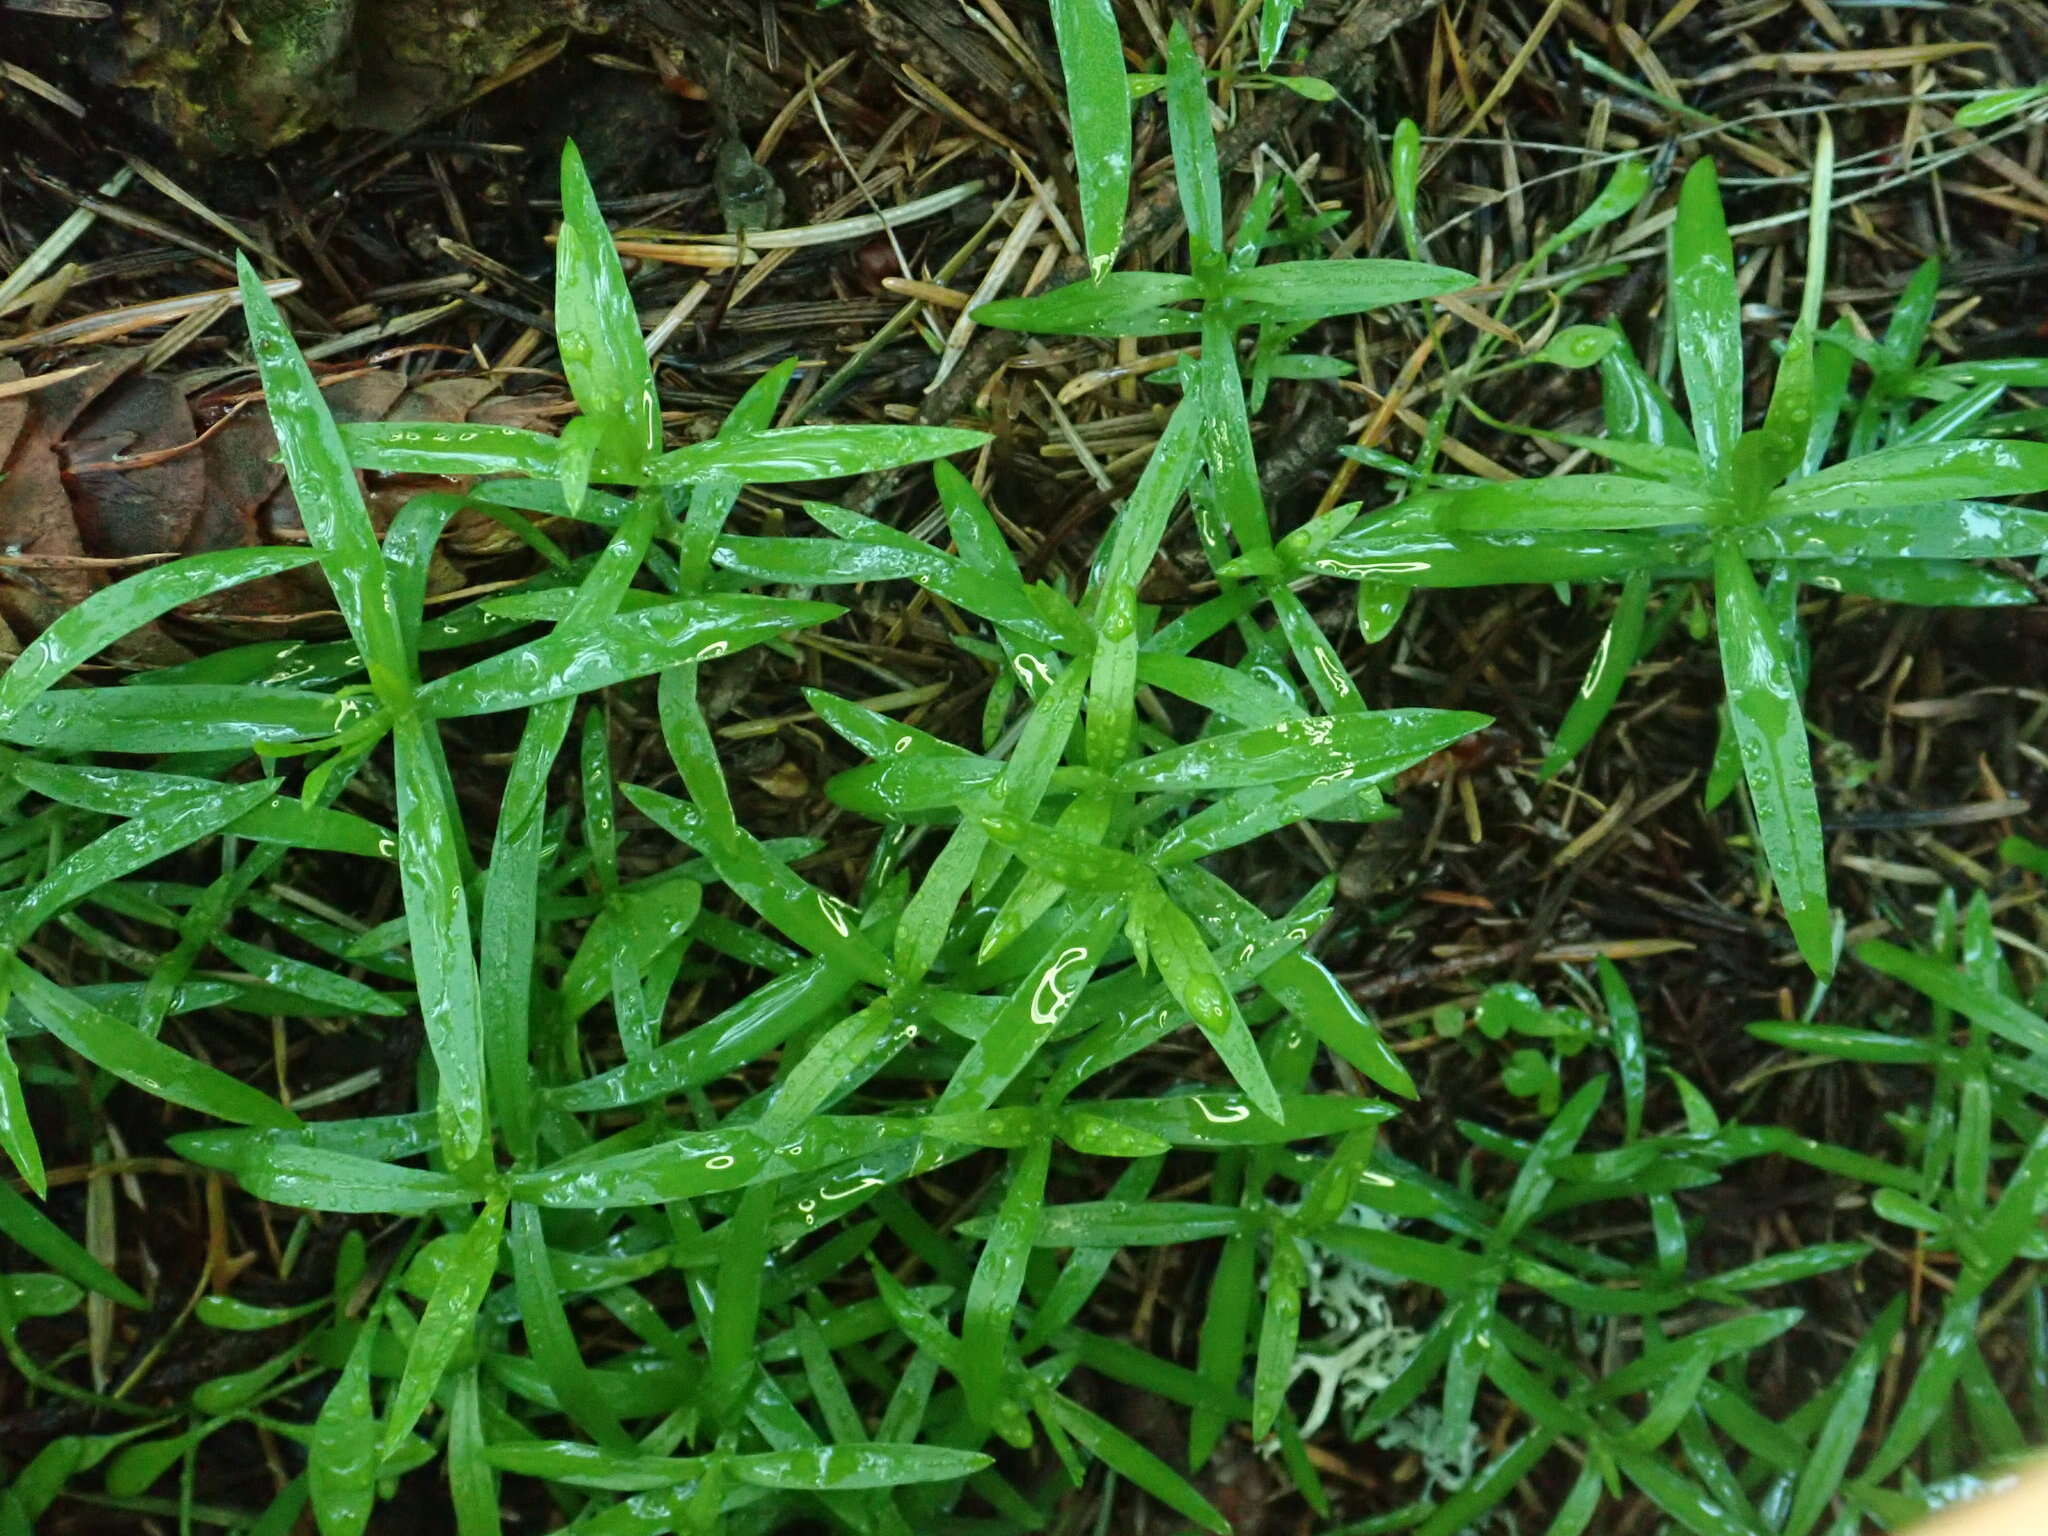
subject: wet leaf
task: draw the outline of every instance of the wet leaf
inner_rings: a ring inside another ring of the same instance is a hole
[[[1228,1536],[1232,1527],[1216,1509],[1165,1463],[1106,1421],[1059,1395],[1050,1397],[1049,1418],[1116,1472],[1206,1530]]]
[[[1143,791],[1194,790],[1203,792],[1325,775],[1361,784],[1383,778],[1491,722],[1488,717],[1456,711],[1397,710],[1290,721],[1248,731],[1228,732],[1131,762],[1116,775],[1123,786]]]
[[[1695,163],[1683,181],[1671,242],[1670,271],[1671,307],[1680,365],[1701,457],[1725,486],[1732,469],[1735,445],[1741,433],[1744,398],[1744,368],[1733,255],[1712,158],[1703,157]]]
[[[1471,287],[1476,280],[1465,272],[1413,262],[1363,259],[1322,259],[1265,264],[1224,279],[1221,296],[1250,310],[1250,317],[1262,323],[1306,322],[1412,302]]]
[[[499,1196],[487,1202],[459,1242],[449,1262],[437,1278],[425,1312],[407,1354],[404,1371],[388,1403],[380,1454],[387,1459],[395,1455],[429,1402],[464,1340],[468,1337],[497,1267],[504,1226],[505,1200]]]
[[[1120,247],[1131,172],[1131,103],[1125,80],[1118,23],[1111,0],[1053,0],[1051,15],[1064,74],[1086,248],[1092,274],[1098,281],[1110,270]]]
[[[827,622],[845,611],[835,605],[748,596],[694,598],[626,612],[574,630],[565,628],[432,681],[419,692],[420,707],[436,718],[451,718],[520,708],[575,695],[686,662],[733,653],[788,631]]]
[[[1824,838],[1799,690],[1745,559],[1731,544],[1716,546],[1715,585],[1722,661],[1731,718],[1764,850],[1798,948],[1815,973],[1824,977],[1833,972],[1832,918],[1827,903]]]
[[[367,1529],[375,1500],[378,1463],[378,1426],[371,1401],[370,1362],[378,1331],[374,1312],[360,1327],[339,1379],[330,1391],[314,1425],[306,1472],[320,1536],[361,1536]]]
[[[578,405],[617,455],[630,461],[658,453],[661,445],[660,407],[632,296],[576,145],[571,140],[563,145],[560,174],[563,219],[556,243],[555,318],[561,361]]]

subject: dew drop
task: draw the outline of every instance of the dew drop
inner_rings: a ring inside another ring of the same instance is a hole
[[[1228,997],[1221,985],[1213,977],[1199,976],[1189,980],[1184,1001],[1198,1025],[1210,1029],[1221,1028],[1228,1018]]]

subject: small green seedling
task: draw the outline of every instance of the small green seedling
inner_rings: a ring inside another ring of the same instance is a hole
[[[1805,665],[1797,614],[1804,585],[1914,603],[1979,605],[2028,601],[2025,584],[1969,562],[2048,552],[2048,514],[1994,499],[2048,490],[2048,447],[2031,441],[1963,436],[1983,397],[1895,424],[1869,451],[1831,463],[1838,425],[1849,403],[1846,352],[1822,345],[1817,319],[1823,279],[1830,161],[1825,147],[1817,173],[1805,306],[1782,351],[1762,424],[1746,429],[1746,376],[1735,265],[1712,163],[1701,160],[1685,178],[1671,238],[1670,322],[1689,413],[1684,415],[1621,343],[1584,330],[1554,338],[1545,357],[1602,370],[1607,436],[1559,438],[1612,462],[1615,472],[1423,490],[1366,528],[1330,541],[1297,568],[1395,587],[1484,585],[1511,581],[1620,582],[1616,614],[1546,768],[1553,773],[1592,736],[1641,652],[1688,605],[1672,596],[1652,607],[1660,583],[1710,581],[1728,699],[1727,736],[1713,790],[1746,782],[1764,857],[1802,956],[1822,976],[1835,964],[1819,805],[1801,701]],[[1893,389],[1915,393],[1994,388],[1999,381],[1918,371]],[[1889,357],[1918,354],[1916,307]]]

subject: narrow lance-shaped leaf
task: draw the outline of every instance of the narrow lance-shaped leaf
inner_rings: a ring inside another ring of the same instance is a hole
[[[1832,213],[1836,150],[1832,123],[1824,113],[1818,120],[1808,224],[1807,263],[1798,328],[1810,336],[1818,332],[1824,296],[1827,269],[1829,224]]]
[[[216,933],[212,943],[220,954],[258,982],[342,1015],[361,1014],[383,1017],[403,1016],[408,1010],[406,999],[391,995],[335,971]]]
[[[1726,504],[1691,485],[1643,479],[1627,475],[1576,475],[1563,477],[1517,480],[1446,492],[1427,492],[1412,500],[1409,516],[1429,515],[1431,527],[1454,533],[1493,532],[1536,533],[1670,527],[1707,522]]]
[[[1164,1462],[1108,1422],[1059,1395],[1052,1395],[1045,1411],[1047,1418],[1116,1472],[1206,1530],[1228,1536],[1232,1528],[1222,1514]]]
[[[1825,978],[1833,969],[1832,925],[1827,904],[1824,837],[1798,687],[1745,559],[1732,543],[1716,542],[1715,579],[1720,644],[1732,728],[1737,741],[1765,854],[1800,952],[1815,972]]]
[[[971,822],[956,826],[939,855],[929,865],[898,922],[893,957],[897,972],[908,981],[926,976],[950,935],[960,900],[966,894],[989,843],[987,831]]]
[[[1188,232],[1191,265],[1197,279],[1207,283],[1219,275],[1226,242],[1221,193],[1220,166],[1210,113],[1210,102],[1202,65],[1183,26],[1176,20],[1168,36],[1166,101],[1173,162]]]
[[[857,426],[795,426],[754,434],[726,436],[672,451],[657,461],[648,475],[650,483],[673,486],[721,475],[743,484],[773,484],[842,477],[897,468],[979,448],[989,440],[985,432],[946,427],[865,425]]]
[[[1671,308],[1681,371],[1701,455],[1714,473],[1725,482],[1742,424],[1744,371],[1733,254],[1712,159],[1701,158],[1684,179],[1671,240]]]
[[[1260,485],[1243,386],[1232,345],[1233,327],[1218,306],[1210,306],[1203,315],[1203,355],[1189,365],[1196,371],[1190,397],[1201,409],[1203,444],[1215,501],[1239,549],[1250,555],[1271,549],[1272,534]]]
[[[1418,191],[1421,174],[1421,143],[1419,126],[1411,119],[1403,117],[1396,125],[1389,154],[1389,174],[1398,223],[1410,258],[1418,262],[1423,258],[1423,244],[1417,214]]]
[[[1693,487],[1696,494],[1707,487],[1709,477],[1704,463],[1692,448],[1677,445],[1643,442],[1626,437],[1591,437],[1561,432],[1547,435],[1555,441],[1605,457],[1630,473],[1649,479]],[[1614,333],[1592,327],[1599,335],[1612,337]]]
[[[1370,608],[1360,599],[1360,623],[1371,617],[1375,627],[1397,623],[1408,591],[1419,586],[1498,586],[1520,582],[1618,582],[1643,563],[1660,563],[1677,555],[1671,541],[1631,532],[1553,532],[1538,543],[1522,532],[1456,532],[1427,526],[1338,540],[1306,567],[1376,589]]]
[[[1157,552],[1173,510],[1194,473],[1202,447],[1203,414],[1198,405],[1185,399],[1174,411],[1153,450],[1128,501],[1118,515],[1098,557],[1089,589],[1089,601],[1099,608],[1105,606],[1112,595],[1127,592],[1133,596]]]
[[[1871,1330],[1850,1360],[1835,1389],[1835,1399],[1813,1443],[1812,1452],[1796,1479],[1789,1509],[1780,1528],[1784,1536],[1807,1536],[1840,1488],[1864,1428],[1884,1358],[1883,1346],[1895,1335],[1905,1306],[1902,1297]]]
[[[1607,1080],[1603,1074],[1588,1081],[1572,1095],[1534,1144],[1511,1189],[1489,1246],[1502,1249],[1538,1215],[1550,1190],[1557,1184],[1557,1162],[1571,1153],[1604,1101]]]
[[[298,1117],[271,1097],[212,1066],[167,1045],[83,1001],[75,991],[55,984],[20,959],[9,959],[0,991],[11,990],[32,1020],[102,1070],[161,1099],[240,1124],[287,1129],[300,1125]]]
[[[694,598],[635,610],[563,629],[438,679],[420,691],[420,706],[437,719],[521,708],[574,695],[679,664],[733,653],[787,631],[826,622],[845,611],[837,605],[738,595]]]
[[[382,1445],[385,1459],[395,1454],[419,1418],[472,1327],[496,1269],[504,1226],[505,1200],[501,1195],[490,1200],[462,1237],[452,1257],[437,1278],[424,1315],[413,1337],[401,1379],[388,1405]]]
[[[1051,1149],[1050,1137],[1039,1137],[1014,1161],[1011,1177],[968,1290],[962,1326],[962,1382],[970,1412],[981,1422],[992,1420],[999,1403],[1011,1389],[1013,1361],[1010,1339],[1017,1302],[1023,1288],[1025,1269],[1044,1202]]]
[[[1399,710],[1320,717],[1214,736],[1129,763],[1117,774],[1120,785],[1144,791],[1193,791],[1210,794],[1219,789],[1275,783],[1321,775],[1362,782],[1388,774],[1491,723],[1489,717],[1460,711]]]
[[[704,1401],[721,1422],[731,1419],[744,1402],[756,1362],[763,1274],[768,1261],[768,1222],[775,1209],[775,1186],[762,1183],[746,1190],[722,1229],[712,1320],[706,1331],[711,1363],[703,1387]]]
[[[499,1127],[515,1156],[529,1156],[533,1148],[532,1075],[529,1057],[531,993],[543,840],[542,814],[551,766],[565,734],[573,702],[564,699],[531,710],[503,790],[488,870],[485,875],[480,918],[481,957],[478,978],[486,1078]]]
[[[1099,280],[1112,267],[1121,241],[1131,173],[1131,101],[1126,82],[1117,17],[1111,0],[1052,0],[1051,12],[1066,87],[1085,242],[1092,274]]]
[[[2037,1132],[1989,1214],[1974,1233],[1974,1241],[1964,1253],[1965,1269],[1956,1293],[1957,1298],[1980,1296],[2005,1275],[2039,1230],[2038,1213],[2043,1190],[2048,1187],[2048,1127]]]
[[[286,572],[309,563],[315,557],[305,550],[261,547],[203,553],[136,574],[94,593],[58,617],[0,673],[0,730],[57,681],[112,643],[185,604],[195,602],[234,586]]]
[[[1589,1462],[1582,1470],[1542,1536],[1579,1536],[1588,1529],[1606,1491],[1599,1469]]]
[[[1695,1483],[1658,1458],[1631,1450],[1614,1457],[1624,1472],[1651,1501],[1694,1536],[1750,1536],[1755,1528],[1731,1514]]]
[[[1735,504],[1746,512],[1762,513],[1768,492],[1802,465],[1812,433],[1815,389],[1815,345],[1811,332],[1796,328],[1779,363],[1763,426],[1739,438],[1734,457]]]
[[[1611,1044],[1621,1085],[1627,1139],[1633,1141],[1641,1132],[1647,1085],[1647,1069],[1640,1008],[1620,972],[1604,955],[1597,962],[1598,977],[1609,1020]]]
[[[1063,1022],[1115,934],[1119,900],[1113,894],[1075,905],[1075,917],[1041,955],[1041,964],[1031,967],[982,1037],[968,1050],[935,1106],[940,1111],[981,1109],[991,1106]]]
[[[557,236],[555,306],[559,353],[577,404],[619,454],[648,456],[660,451],[660,408],[636,312],[616,250],[576,146],[571,140],[563,145],[561,164],[562,224]]]
[[[980,1452],[932,1445],[870,1443],[861,1445],[819,1446],[733,1457],[728,1464],[736,1480],[757,1486],[818,1491],[873,1489],[964,1479],[992,1464],[992,1458]]]
[[[1175,307],[1202,296],[1200,284],[1192,277],[1178,274],[1111,271],[1093,280],[1074,283],[1032,297],[994,300],[973,310],[975,322],[998,328],[1054,335],[1082,335],[1103,337],[1156,336],[1197,331],[1201,325],[1199,312]]]
[[[1811,474],[1773,493],[1767,512],[1772,517],[1837,510],[1869,510],[1999,496],[2033,494],[2048,489],[2048,443],[2000,439],[1919,443],[1879,450]]]
[[[1939,260],[1930,258],[1917,267],[1895,301],[1881,345],[1890,371],[1909,370],[1918,360],[1938,303],[1941,273]]]
[[[539,1209],[523,1202],[513,1208],[510,1243],[520,1317],[534,1361],[541,1367],[570,1420],[595,1438],[605,1453],[630,1456],[636,1444],[625,1432],[614,1409],[585,1364],[576,1337],[562,1306],[559,1289],[549,1257]]]
[[[1490,1355],[1495,1347],[1496,1289],[1483,1285],[1467,1291],[1450,1307],[1451,1339],[1442,1398],[1442,1419],[1448,1444],[1458,1444],[1471,1424],[1477,1391]]]
[[[1993,501],[1971,500],[1945,503],[1915,503],[1896,508],[1824,509],[1806,513],[1790,513],[1734,531],[1749,559],[1811,562],[1813,584],[1838,584],[1855,569],[1884,570],[1892,562],[2017,557],[2048,551],[2048,512]]]
[[[61,1276],[92,1292],[109,1298],[128,1308],[145,1309],[149,1304],[138,1292],[107,1270],[97,1259],[36,1206],[23,1198],[6,1182],[0,1180],[0,1233]]]
[[[826,1031],[787,1069],[756,1125],[757,1135],[769,1141],[795,1134],[836,1099],[865,1080],[905,1038],[915,1037],[915,1025],[900,1025],[899,1009],[891,997],[885,995]]]
[[[237,266],[244,310],[274,430],[306,532],[334,592],[339,609],[363,655],[374,690],[387,706],[398,707],[410,686],[412,669],[377,533],[369,517],[356,476],[332,416],[300,350],[246,256],[238,253]]]
[[[1097,562],[1089,596],[1098,626],[1097,647],[1090,669],[1086,743],[1089,765],[1107,771],[1125,759],[1133,729],[1138,648],[1137,592],[1144,573],[1156,553],[1173,509],[1195,470],[1204,420],[1199,404],[1190,398],[1175,409],[1129,500],[1118,515]]]
[[[460,476],[481,475],[521,475],[543,480],[557,476],[563,447],[561,438],[531,430],[483,423],[401,422],[345,422],[339,430],[350,461],[359,467],[383,473]]]
[[[249,1193],[278,1204],[345,1213],[418,1214],[474,1203],[475,1191],[452,1174],[404,1166],[297,1141],[210,1143],[203,1132],[176,1138],[185,1156],[201,1165],[230,1167]]]
[[[1300,952],[1283,956],[1259,976],[1259,985],[1311,1031],[1323,1045],[1381,1087],[1413,1100],[1418,1094],[1410,1073],[1348,990],[1319,960]]]
[[[1691,448],[1696,440],[1666,393],[1644,370],[1624,338],[1600,356],[1603,419],[1610,438]]]
[[[1135,588],[1117,588],[1104,593],[1098,617],[1098,641],[1088,673],[1089,695],[1085,734],[1087,765],[1101,772],[1110,772],[1129,755],[1135,725],[1138,643]]]
[[[1243,1371],[1255,1291],[1255,1273],[1261,1240],[1257,1231],[1248,1230],[1227,1238],[1217,1261],[1199,1328],[1197,1369],[1202,1378],[1226,1392],[1235,1391]],[[1209,1459],[1227,1427],[1228,1418],[1221,1410],[1198,1407],[1190,1417],[1189,1462],[1197,1471]]]
[[[1259,320],[1267,322],[1306,322],[1421,300],[1471,287],[1477,279],[1462,271],[1417,262],[1371,259],[1327,259],[1269,263],[1226,278],[1221,289],[1224,298],[1250,307]]]
[[[379,1437],[370,1392],[370,1360],[378,1329],[374,1311],[362,1324],[339,1379],[329,1393],[313,1426],[307,1472],[320,1536],[363,1536],[375,1501]]]
[[[1540,770],[1540,777],[1547,780],[1560,772],[1595,735],[1617,699],[1641,644],[1646,606],[1651,582],[1648,570],[1631,571],[1617,600],[1614,615]]]
[[[214,787],[165,798],[74,851],[25,893],[0,920],[0,951],[12,951],[28,940],[44,922],[101,888],[214,834],[273,796],[274,787],[266,781],[243,785]]]
[[[1217,1050],[1218,1055],[1258,1112],[1277,1120],[1285,1116],[1276,1089],[1220,969],[1195,924],[1149,877],[1132,894],[1132,923],[1140,927],[1147,946],[1166,986]]]
[[[1980,1027],[1993,1031],[2039,1057],[2048,1058],[2048,1021],[2014,1000],[1979,984],[1952,964],[1874,939],[1856,947],[1855,958],[1879,971],[1908,983],[1934,1002],[1962,1014]]]
[[[502,1529],[498,1481],[488,1462],[482,1421],[477,1368],[471,1367],[460,1371],[455,1378],[447,1439],[448,1470],[451,1499],[455,1508],[457,1536],[500,1536]]]
[[[690,806],[657,792],[628,784],[622,793],[641,811],[677,838],[699,845],[735,894],[805,949],[878,986],[888,987],[895,980],[892,967],[865,933],[855,926],[859,915],[844,903],[806,882],[742,829],[712,826]]]
[[[604,430],[599,418],[585,415],[573,418],[562,428],[557,466],[557,475],[569,515],[576,516],[588,495],[594,465]]]
[[[1538,264],[1556,250],[1633,211],[1650,189],[1653,177],[1648,158],[1637,157],[1620,162],[1596,196],[1554,236],[1544,242],[1535,259]]]
[[[848,1389],[844,1375],[834,1358],[832,1344],[818,1320],[814,1310],[796,1312],[792,1318],[792,1329],[813,1402],[831,1440],[841,1445],[854,1446],[874,1439]]]
[[[426,1038],[439,1073],[437,1108],[445,1148],[452,1164],[465,1165],[482,1150],[486,1138],[485,1083],[479,978],[471,931],[469,899],[457,843],[464,835],[452,808],[446,767],[429,721],[410,711],[398,721],[394,740],[397,790],[399,863],[409,939]]]
[[[32,699],[0,726],[0,739],[65,753],[113,752],[147,754],[259,749],[326,737],[371,719],[367,700],[360,696],[339,696],[284,687],[194,684],[144,687],[70,689]]]
[[[572,1161],[512,1178],[515,1199],[560,1209],[603,1210],[634,1203],[655,1203],[743,1189],[764,1181],[823,1170],[838,1162],[903,1149],[916,1128],[915,1122],[858,1116],[814,1118],[809,1128],[771,1144],[749,1133],[720,1131],[697,1133],[606,1157]],[[839,1186],[841,1199],[886,1184],[884,1180],[862,1176]],[[829,1090],[822,1095],[805,1095],[814,1105],[834,1096]]]
[[[1373,781],[1382,775],[1376,770],[1363,778],[1336,771],[1277,785],[1256,786],[1221,795],[1203,810],[1174,827],[1150,849],[1150,859],[1160,866],[1180,865],[1247,842],[1303,820],[1371,814]],[[1414,755],[1413,762],[1429,755],[1426,751]]]
[[[1261,0],[1258,56],[1261,69],[1271,69],[1285,41],[1289,26],[1298,7],[1299,0]]]
[[[1976,1328],[1980,1308],[1978,1299],[1951,1298],[1944,1308],[1938,1329],[1921,1351],[1918,1371],[1893,1413],[1885,1437],[1862,1468],[1861,1477],[1866,1483],[1887,1478],[1910,1458],[1943,1415],[1954,1412],[1950,1399],[1966,1353],[1976,1347]]]
[[[5,1040],[0,1038],[0,1145],[29,1189],[40,1199],[47,1196],[46,1170],[21,1087],[19,1069]],[[0,985],[0,1015],[4,1015],[7,1005],[6,988]]]
[[[1040,642],[1053,643],[1069,638],[1048,622],[1010,564],[999,575],[990,575],[966,562],[939,553],[928,544],[881,523],[840,508],[816,502],[806,504],[807,511],[842,540],[864,551],[896,550],[908,557],[906,574],[939,597]],[[787,546],[787,539],[772,542]]]
[[[1275,1245],[1266,1280],[1267,1291],[1258,1342],[1254,1378],[1254,1407],[1251,1430],[1254,1443],[1264,1440],[1281,1414],[1296,1355],[1306,1266],[1298,1238],[1284,1229],[1275,1235]]]

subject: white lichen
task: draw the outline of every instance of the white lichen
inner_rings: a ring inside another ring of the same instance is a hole
[[[1312,1313],[1321,1325],[1320,1337],[1302,1340],[1290,1373],[1290,1387],[1306,1375],[1316,1377],[1316,1395],[1299,1428],[1303,1440],[1310,1438],[1338,1411],[1347,1423],[1356,1423],[1410,1362],[1422,1341],[1422,1334],[1393,1320],[1388,1291],[1404,1282],[1397,1276],[1362,1261],[1305,1244],[1304,1313]],[[1474,1424],[1452,1434],[1435,1405],[1417,1402],[1390,1421],[1374,1438],[1380,1448],[1415,1453],[1431,1486],[1446,1493],[1464,1487],[1479,1471],[1485,1448]],[[1382,1231],[1394,1226],[1394,1219],[1371,1207],[1353,1203],[1337,1224]]]

